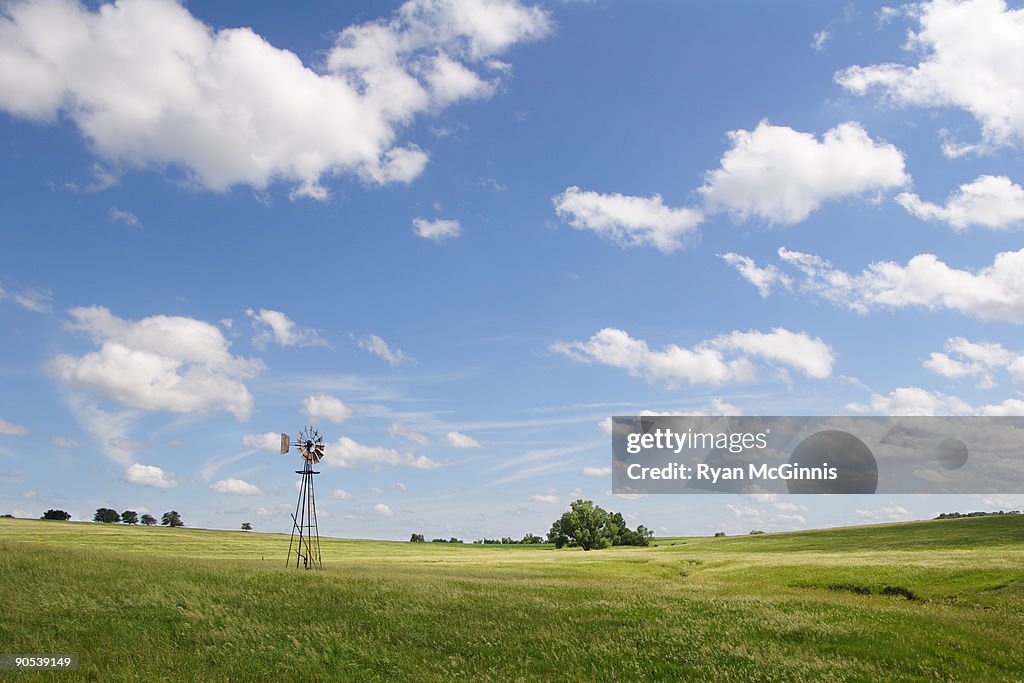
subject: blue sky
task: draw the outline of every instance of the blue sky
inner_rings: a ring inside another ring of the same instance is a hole
[[[608,416],[655,412],[778,414],[1021,414],[1024,373],[1024,193],[1020,163],[1024,129],[1024,15],[1017,4],[980,0],[886,7],[879,3],[527,2],[496,0],[263,4],[125,0],[115,5],[56,0],[6,2],[0,22],[0,135],[4,143],[0,182],[0,510],[32,518],[56,506],[83,520],[99,506],[159,513],[176,508],[190,526],[289,531],[298,458],[278,455],[271,435],[315,421],[330,443],[317,483],[321,531],[338,536],[405,539],[412,533],[469,539],[544,532],[574,497],[591,498],[665,535],[790,529],[928,517],[945,510],[1020,508],[1021,498],[991,494],[955,497],[610,496]]]

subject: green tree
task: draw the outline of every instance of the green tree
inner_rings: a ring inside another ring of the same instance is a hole
[[[176,511],[170,511],[164,513],[161,520],[161,525],[172,527],[183,527],[184,525],[178,512]]]
[[[630,540],[630,536],[631,532],[620,512],[609,513],[609,522],[613,535],[611,545],[631,545],[626,541]]]
[[[425,542],[425,538],[423,534],[413,533],[410,538],[410,542],[417,542],[421,543]]]
[[[141,518],[141,523],[147,526],[152,526],[156,524],[157,520],[152,515],[148,514],[143,514]]]
[[[543,543],[543,538],[540,537],[531,533],[527,533],[520,542],[523,544],[538,544]]]
[[[609,513],[589,500],[579,499],[570,504],[570,509],[554,522],[548,535],[550,540],[559,548],[566,546],[573,547],[581,547],[586,551],[608,547],[615,536],[615,530],[612,525]]]
[[[252,524],[249,522],[243,522],[241,526],[241,530],[246,531],[251,531],[252,529]]]
[[[56,520],[65,521],[70,519],[71,515],[64,510],[52,509],[48,509],[40,519],[49,520]]]
[[[127,510],[122,512],[120,516],[122,522],[126,524],[133,525],[138,523],[139,517],[136,511],[131,510]]]
[[[109,508],[100,508],[95,511],[93,522],[112,523],[116,523],[119,521],[120,517],[116,510]]]
[[[647,529],[644,525],[639,525],[634,533],[632,531],[632,537],[634,541],[631,545],[644,546],[649,546],[654,536],[654,531]]]

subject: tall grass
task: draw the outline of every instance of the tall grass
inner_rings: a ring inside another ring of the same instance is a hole
[[[324,572],[286,569],[287,536],[0,519],[0,652],[78,653],[79,672],[37,675],[65,680],[450,680],[457,677],[475,680],[1024,680],[1024,572],[1024,519],[977,518],[730,539],[668,539],[653,548],[619,548],[590,552],[521,546],[459,546],[323,539]]]

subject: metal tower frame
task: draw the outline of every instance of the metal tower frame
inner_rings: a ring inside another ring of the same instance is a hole
[[[291,566],[293,552],[296,569],[301,565],[306,569],[322,569],[322,565],[313,476],[320,473],[312,468],[324,456],[325,446],[323,439],[313,426],[304,427],[294,445],[287,434],[281,434],[281,453],[286,454],[292,446],[297,448],[304,463],[303,469],[294,471],[301,476],[298,499],[295,512],[292,516],[293,523],[286,566]]]
[[[299,567],[301,561],[306,569],[322,569],[322,565],[313,481],[313,476],[320,473],[312,469],[312,463],[306,461],[303,470],[294,471],[302,476],[297,503],[296,511],[292,516],[293,522],[287,564],[291,564],[293,546],[295,550],[295,568]]]

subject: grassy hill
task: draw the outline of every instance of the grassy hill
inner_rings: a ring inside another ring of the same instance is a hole
[[[589,553],[545,547],[420,544],[323,539],[324,572],[308,572],[285,568],[288,536],[264,534],[0,519],[0,653],[78,653],[78,674],[17,674],[67,680],[278,680],[301,677],[312,680],[592,680],[681,679],[888,680],[1024,680],[1024,517],[959,519],[744,537],[660,539],[656,548],[613,548]]]

